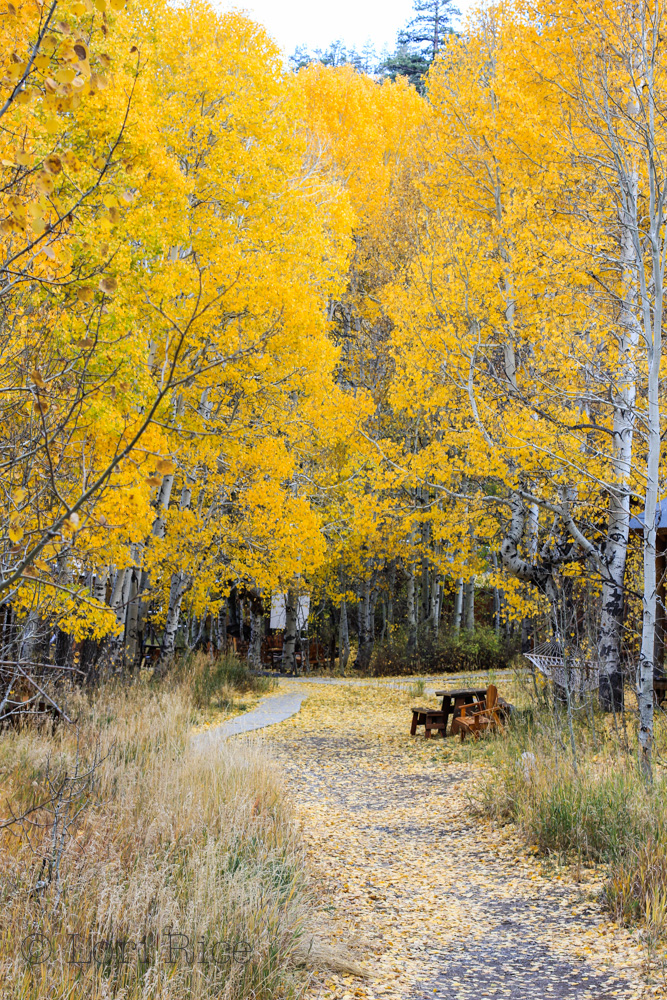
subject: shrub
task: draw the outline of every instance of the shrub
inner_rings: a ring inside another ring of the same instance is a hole
[[[375,676],[424,673],[452,673],[502,669],[508,667],[518,651],[517,643],[497,634],[493,628],[480,627],[471,632],[463,630],[456,632],[440,632],[437,636],[430,632],[422,631],[418,636],[417,648],[413,654],[408,651],[407,636],[402,632],[397,633],[392,639],[376,646],[372,663],[372,671]]]
[[[185,684],[190,687],[193,703],[198,708],[217,707],[224,710],[233,704],[234,694],[251,692],[262,693],[269,690],[271,686],[270,679],[252,673],[247,661],[241,660],[230,652],[213,659],[205,653],[197,653],[186,659],[179,671],[179,675]]]

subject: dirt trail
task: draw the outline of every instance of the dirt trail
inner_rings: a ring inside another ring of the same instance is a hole
[[[298,715],[253,737],[263,739],[282,765],[302,816],[311,864],[318,880],[319,920],[324,934],[375,973],[369,981],[331,972],[318,975],[307,996],[314,998],[483,998],[590,1000],[667,996],[667,992],[641,984],[642,954],[638,938],[608,922],[597,901],[601,875],[586,870],[578,883],[571,871],[551,869],[530,854],[511,828],[498,829],[471,816],[469,801],[484,764],[457,741],[410,738],[406,696],[371,688],[311,687]]]

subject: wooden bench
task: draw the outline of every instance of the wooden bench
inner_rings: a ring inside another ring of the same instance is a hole
[[[497,688],[492,684],[488,687],[484,701],[461,706],[460,714],[453,719],[451,730],[453,736],[458,731],[462,742],[467,734],[471,734],[477,739],[481,733],[502,729],[507,719],[508,707],[504,701],[498,697]]]
[[[412,710],[412,721],[410,733],[414,736],[416,733],[417,726],[425,725],[425,737],[430,739],[432,731],[440,732],[444,738],[446,734],[447,719],[445,714],[439,709],[435,709],[419,707],[414,707]]]

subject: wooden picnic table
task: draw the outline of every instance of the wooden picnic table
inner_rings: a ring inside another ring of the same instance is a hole
[[[460,712],[461,706],[470,704],[475,701],[482,700],[486,697],[487,687],[472,689],[463,689],[450,691],[444,690],[435,690],[436,697],[442,697],[442,711],[444,715],[444,726],[443,735],[446,735],[447,729],[447,724],[451,714],[452,721]]]

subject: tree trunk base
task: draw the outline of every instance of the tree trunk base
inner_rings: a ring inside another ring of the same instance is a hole
[[[622,671],[615,671],[609,674],[601,673],[599,681],[599,703],[602,710],[607,712],[622,711],[624,706],[624,679]]]

